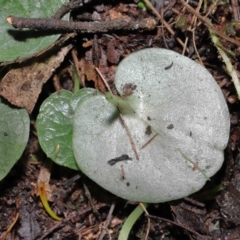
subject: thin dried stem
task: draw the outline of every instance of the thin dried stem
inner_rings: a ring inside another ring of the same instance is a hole
[[[199,14],[195,9],[194,9],[187,3],[183,0],[179,0],[183,6],[185,6],[188,10],[190,12],[195,15],[196,15],[197,18],[201,21],[211,30],[216,34],[221,37],[230,42],[237,45],[238,46],[240,46],[240,42],[227,36],[221,32],[216,29],[211,23],[209,19],[207,19]],[[143,0],[146,1],[148,0]]]
[[[151,2],[148,0],[144,0],[144,1],[153,12],[159,19],[170,33],[173,37],[175,34],[175,33],[171,27],[163,18],[153,6]],[[184,46],[184,44],[180,38],[176,38],[179,43],[183,48]],[[188,51],[190,50],[186,49],[187,52],[190,52]]]
[[[130,141],[130,143],[134,152],[136,159],[139,160],[139,155],[136,149],[136,147],[132,137],[129,129],[128,126],[127,126],[125,121],[121,113],[119,115],[121,121],[123,125],[126,130],[128,137]]]
[[[151,224],[150,218],[147,218],[148,223],[147,226],[147,232],[146,230],[145,240],[149,239],[148,238],[149,232],[150,232]],[[145,206],[143,205],[145,204],[140,203],[139,204],[145,213],[146,215],[150,215],[149,214]]]
[[[145,216],[148,218],[154,219],[166,222],[182,228],[182,229],[186,229],[185,230],[194,234],[199,237],[199,239],[205,240],[209,240],[213,238],[203,235],[202,235],[188,227],[180,223],[178,223],[174,221],[164,218],[160,217],[147,214]]]
[[[193,28],[192,31],[192,37],[194,49],[197,55],[201,65],[203,66],[204,65],[202,61],[196,46],[195,35],[195,28]],[[197,20],[197,16],[196,18],[195,14],[192,20],[193,27],[194,26],[196,26]],[[198,6],[196,10],[199,12],[203,2],[203,0],[200,0]]]
[[[143,149],[144,148],[154,140],[158,135],[158,133],[157,133],[151,137],[140,149]]]
[[[134,142],[129,129],[121,113],[120,112],[119,117],[126,131],[132,147],[134,153],[137,160],[139,160],[139,155],[136,149],[136,146]],[[100,76],[107,88],[111,94],[113,94],[106,80],[100,71],[96,66],[95,68],[96,70]]]
[[[112,218],[112,214],[114,210],[115,206],[115,203],[113,203],[110,208],[107,218],[104,225],[102,229],[102,231],[98,239],[96,240],[102,240],[106,233],[107,232],[108,232],[107,226],[108,227],[110,223]],[[110,233],[109,236],[110,237],[111,237]]]
[[[71,53],[72,57],[75,67],[76,71],[80,81],[81,86],[84,87],[85,87],[85,82],[82,81],[81,74],[79,70],[79,66],[78,61],[77,54],[75,49],[72,49]]]
[[[95,69],[101,78],[108,90],[111,94],[113,94],[111,89],[108,84],[105,78],[97,67],[95,67]]]

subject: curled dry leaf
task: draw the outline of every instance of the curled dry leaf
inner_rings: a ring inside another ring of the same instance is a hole
[[[11,103],[16,106],[26,109],[28,113],[31,113],[34,107],[42,88],[42,85],[47,82],[47,81],[51,76],[56,68],[58,68],[60,64],[64,59],[66,55],[72,47],[72,45],[67,45],[69,46],[64,47],[59,51],[57,55],[52,56],[45,61],[38,62],[34,62],[30,65],[25,66],[20,68],[13,69],[6,74],[2,80],[0,84],[0,95],[7,99]]]

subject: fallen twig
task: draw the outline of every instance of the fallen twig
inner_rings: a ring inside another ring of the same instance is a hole
[[[103,33],[108,32],[114,30],[151,30],[156,27],[157,23],[153,18],[148,18],[141,20],[134,21],[130,18],[120,18],[107,21],[84,22],[80,22],[66,21],[53,18],[26,18],[10,16],[7,18],[7,22],[16,28],[20,29],[27,28],[35,30],[44,30],[44,31],[48,30],[65,32],[98,33]]]

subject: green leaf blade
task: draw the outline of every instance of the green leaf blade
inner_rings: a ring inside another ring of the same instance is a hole
[[[20,109],[12,108],[5,104],[0,101],[0,158],[0,162],[1,166],[0,173],[0,181],[6,176],[13,166],[21,156],[27,144],[29,136],[29,128],[30,124],[29,117],[25,109]]]
[[[70,111],[69,102],[73,93],[62,89],[59,93],[55,93],[45,100],[40,109],[36,124],[39,140],[39,142],[43,150],[49,158],[60,165],[69,167],[77,170],[78,168],[75,163],[75,161],[71,153],[72,151],[71,147],[72,135],[72,125],[71,121],[72,117],[72,113]]]
[[[36,123],[39,140],[41,147],[48,157],[58,164],[75,170],[79,170],[74,158],[72,150],[72,137],[73,133],[72,120],[75,109],[77,104],[84,98],[93,93],[94,89],[82,89],[73,95],[70,91],[62,90],[53,94],[43,102]]]
[[[50,1],[27,0],[23,1],[19,0],[1,0],[0,17],[0,43],[1,47],[0,62],[7,61],[11,61],[17,58],[23,58],[28,57],[45,48],[59,38],[60,34],[42,33],[37,31],[29,30],[22,30],[14,29],[11,25],[7,23],[6,18],[11,15],[12,16],[23,17],[40,18],[49,17],[53,16],[58,9],[65,1],[56,0]]]

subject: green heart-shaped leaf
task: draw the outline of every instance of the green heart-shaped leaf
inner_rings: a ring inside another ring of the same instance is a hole
[[[0,173],[0,181],[6,176],[13,166],[21,156],[27,144],[29,136],[29,129],[30,123],[28,114],[25,109],[21,109],[13,108],[6,104],[2,102],[0,97],[0,166],[1,164]]]
[[[75,109],[79,101],[80,101],[84,98],[93,94],[95,90],[91,89],[84,88],[73,94],[70,91],[62,90],[53,94],[44,101],[41,107],[36,123],[39,140],[39,142],[43,150],[49,158],[50,158],[55,162],[60,165],[68,167],[72,169],[78,170],[73,154],[72,149],[72,135],[73,133],[72,120]]]

